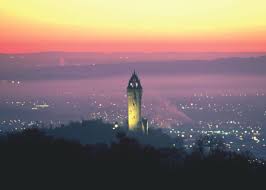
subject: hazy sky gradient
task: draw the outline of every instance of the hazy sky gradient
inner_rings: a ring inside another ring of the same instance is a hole
[[[266,0],[192,0],[136,0],[132,1],[118,0],[27,0],[1,0],[0,13],[0,29],[1,33],[0,38],[0,52],[17,52],[50,51],[56,50],[65,51],[105,51],[109,52],[118,51],[213,51],[232,52],[247,51],[251,52],[260,51],[266,51]]]

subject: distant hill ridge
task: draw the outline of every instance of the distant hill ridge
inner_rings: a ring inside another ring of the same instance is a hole
[[[173,54],[169,53],[167,58],[163,60],[158,58],[148,59],[142,59],[141,54],[137,53],[131,54],[135,56],[135,60],[131,60],[131,57],[125,54],[113,53],[103,54],[105,53],[63,53],[62,57],[60,52],[45,52],[47,53],[23,54],[14,55],[10,54],[0,55],[0,80],[27,80],[36,79],[40,80],[45,79],[77,79],[119,76],[127,75],[135,69],[139,71],[143,75],[168,75],[208,75],[212,74],[233,75],[239,74],[244,75],[266,75],[266,55],[247,57],[236,57],[220,58],[209,60],[182,60],[174,59]]]

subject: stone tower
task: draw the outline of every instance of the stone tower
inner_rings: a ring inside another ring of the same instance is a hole
[[[141,109],[142,91],[142,87],[139,79],[137,75],[134,71],[128,83],[127,89],[128,107],[128,126],[129,130],[134,130],[134,131],[138,130],[142,130],[142,124]]]

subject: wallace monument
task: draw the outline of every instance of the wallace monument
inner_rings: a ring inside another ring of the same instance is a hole
[[[148,134],[148,123],[147,119],[142,118],[141,114],[142,96],[143,90],[139,79],[135,71],[134,71],[128,83],[127,89],[128,107],[128,129],[131,131],[141,131],[145,134]]]

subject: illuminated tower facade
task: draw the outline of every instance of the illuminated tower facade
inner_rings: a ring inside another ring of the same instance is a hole
[[[128,126],[129,130],[141,130],[142,128],[141,106],[142,94],[142,87],[139,79],[137,75],[134,71],[128,83],[127,89],[128,107]]]

